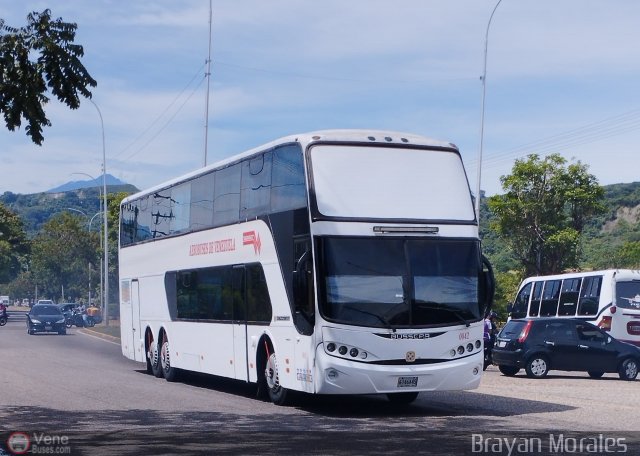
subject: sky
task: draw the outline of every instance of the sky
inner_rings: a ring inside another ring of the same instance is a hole
[[[103,130],[107,172],[143,190],[203,166],[205,154],[205,125],[208,164],[284,136],[331,128],[382,129],[413,133],[454,143],[460,148],[472,191],[476,188],[482,123],[481,188],[490,195],[503,192],[499,177],[510,173],[515,160],[537,152],[541,157],[553,152],[586,164],[602,185],[640,181],[638,146],[640,142],[640,3],[636,0],[502,0],[491,19],[497,0],[212,0],[211,34],[209,0],[0,0],[0,16],[9,26],[25,26],[28,13],[50,8],[54,17],[78,24],[76,42],[84,47],[83,63],[98,84],[92,91],[96,107],[85,99],[76,111],[52,98],[44,109],[53,126],[45,128],[43,146],[35,145],[22,129],[12,132],[0,127],[0,192],[39,193],[69,181],[101,176],[103,163]],[[485,44],[487,49],[484,118],[481,122]],[[211,41],[211,76],[206,76]]]

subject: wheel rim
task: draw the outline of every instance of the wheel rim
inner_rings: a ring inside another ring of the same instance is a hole
[[[531,371],[534,375],[539,376],[543,375],[546,371],[546,363],[544,359],[536,358],[538,359],[534,359],[531,363]]]
[[[627,378],[634,378],[637,376],[638,370],[637,364],[633,361],[628,361],[625,368],[625,373]]]
[[[277,360],[274,352],[269,357],[265,371],[265,377],[267,384],[268,388],[275,392],[280,388]]]
[[[165,371],[169,369],[170,369],[171,365],[170,364],[170,358],[168,342],[166,341],[165,341],[162,346],[161,351],[161,360],[162,366]]]
[[[154,367],[158,365],[159,357],[157,346],[155,343],[151,342],[150,347],[149,354],[149,358],[150,362]]]

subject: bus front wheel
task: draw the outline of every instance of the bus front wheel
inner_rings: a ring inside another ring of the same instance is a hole
[[[268,357],[264,374],[266,382],[268,395],[271,401],[276,405],[287,405],[289,398],[288,390],[281,385],[280,382],[277,359],[275,353],[271,352]]]

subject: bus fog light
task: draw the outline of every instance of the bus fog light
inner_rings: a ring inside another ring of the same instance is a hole
[[[367,353],[363,351],[363,352],[360,353],[360,358],[362,359],[366,359],[368,355],[367,354]]]
[[[453,357],[455,356],[456,352],[455,348],[454,350],[453,348],[450,352],[450,356]]]
[[[336,380],[338,377],[339,376],[338,371],[337,371],[334,369],[329,369],[327,372],[327,378],[332,381]]]
[[[466,347],[466,348],[468,352],[472,352],[473,350],[473,344],[469,343],[468,343]]]
[[[457,349],[458,354],[464,354],[464,352],[465,350],[463,346],[459,346]]]
[[[328,343],[326,347],[327,351],[331,352],[335,351],[336,347],[335,343],[331,342],[329,343]]]
[[[357,357],[359,353],[358,349],[354,348],[352,348],[349,353],[352,357]]]
[[[481,346],[481,341],[479,340],[478,339],[475,343],[475,346],[478,350]]]
[[[473,375],[478,375],[479,371],[479,370],[476,366],[473,370]]]
[[[341,355],[346,355],[347,351],[348,351],[346,346],[340,346],[338,350]]]

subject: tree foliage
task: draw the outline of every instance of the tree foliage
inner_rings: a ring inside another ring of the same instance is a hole
[[[7,283],[19,275],[26,263],[26,259],[29,252],[29,243],[24,230],[22,221],[18,216],[1,204],[0,205],[0,283]]]
[[[28,15],[26,26],[18,28],[8,26],[0,18],[0,110],[4,117],[7,128],[12,131],[20,127],[23,119],[27,122],[26,133],[34,143],[41,145],[44,139],[42,132],[43,127],[51,125],[43,107],[49,102],[48,91],[72,109],[77,109],[80,104],[80,96],[91,98],[91,92],[87,89],[97,85],[79,59],[84,56],[83,46],[74,43],[77,24],[64,22],[61,18],[52,19],[50,10],[46,9],[41,13],[33,12]]]
[[[63,212],[49,220],[33,241],[32,254],[32,272],[39,290],[39,295],[56,300],[62,299],[63,289],[65,299],[81,297],[88,293],[89,275],[90,265],[97,265],[99,260],[98,254],[99,236],[94,232],[88,232],[85,219],[67,212]]]
[[[604,211],[603,200],[604,192],[594,175],[588,173],[588,167],[580,162],[569,164],[561,155],[553,154],[541,159],[537,154],[531,154],[525,159],[516,161],[510,175],[502,176],[501,181],[505,194],[489,197],[488,204],[494,218],[490,226],[511,250],[519,261],[526,276],[556,273],[579,266],[580,237],[588,221],[594,216]]]

